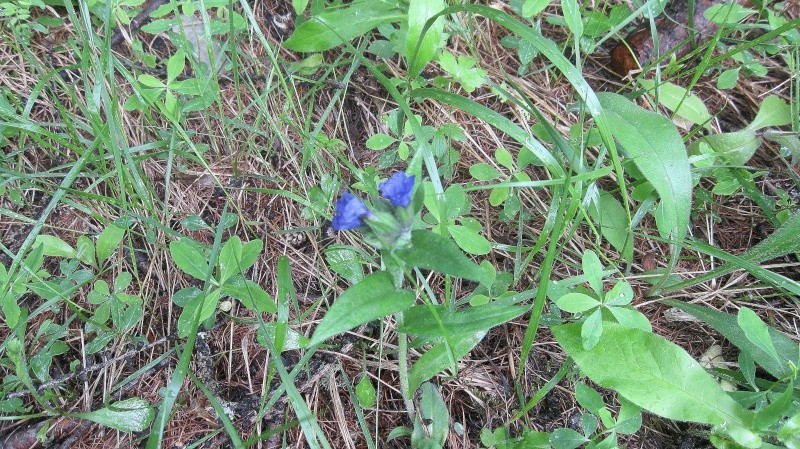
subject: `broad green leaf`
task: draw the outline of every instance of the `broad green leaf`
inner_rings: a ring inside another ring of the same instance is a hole
[[[494,152],[495,159],[499,164],[509,170],[514,170],[514,166],[513,157],[511,153],[507,149],[503,148],[499,148]]]
[[[676,115],[694,124],[701,125],[707,128],[710,128],[711,115],[700,97],[692,93],[685,88],[669,82],[664,82],[657,87],[658,102]],[[643,79],[639,82],[647,89],[652,89],[656,88],[656,83],[652,80]]]
[[[176,79],[183,71],[185,66],[186,58],[184,50],[182,48],[178,48],[175,53],[168,59],[167,64],[167,74],[168,84],[172,81]]]
[[[777,353],[770,336],[768,327],[758,316],[754,311],[746,307],[742,307],[739,311],[737,317],[738,324],[748,339],[748,340],[773,357],[777,362],[781,360]]]
[[[653,330],[650,322],[644,314],[629,306],[624,306],[622,307],[609,307],[608,310],[620,324],[626,327],[639,329],[649,333]]]
[[[601,190],[597,198],[597,203],[592,203],[588,210],[593,220],[599,224],[601,234],[626,260],[630,260],[633,255],[633,237],[626,219],[626,215],[625,210],[621,203],[611,194]]]
[[[374,406],[377,400],[377,392],[369,377],[365,373],[356,386],[355,391],[359,404],[363,408],[370,408]]]
[[[575,398],[582,407],[593,414],[598,414],[599,410],[605,408],[605,404],[601,395],[595,390],[582,382],[577,382],[575,389]]]
[[[84,413],[76,413],[75,415],[111,428],[125,432],[138,432],[143,431],[148,428],[154,417],[155,412],[151,405],[143,399],[139,398],[132,398],[120,401],[95,411]]]
[[[743,352],[748,354],[755,362],[775,378],[783,378],[793,375],[789,363],[796,365],[800,359],[800,348],[788,336],[773,328],[768,329],[773,346],[780,357],[780,361],[776,360],[768,353],[753,343],[738,324],[736,316],[701,306],[677,301],[664,301],[667,305],[678,308],[707,323]]]
[[[411,437],[412,447],[416,449],[439,449],[443,448],[449,429],[449,411],[437,387],[427,382],[420,386],[420,399],[418,404],[417,413],[414,420],[414,428]]]
[[[173,240],[169,246],[170,254],[175,264],[185,273],[199,280],[205,280],[209,267],[206,256],[201,245],[197,242],[185,237],[178,240]]]
[[[663,211],[663,220],[659,228],[662,237],[670,239],[674,245],[672,257],[676,258],[688,228],[691,205],[692,183],[690,166],[683,140],[673,124],[667,118],[656,113],[647,111],[637,106],[621,95],[610,93],[599,93],[598,97],[604,109],[612,134],[619,141],[642,174],[653,186],[659,194]]]
[[[203,306],[205,296],[201,291],[197,290],[198,295],[192,298],[184,305],[178,320],[177,326],[178,330],[178,335],[181,339],[187,337],[192,332],[197,330],[193,328],[194,323],[193,318],[194,314]]]
[[[498,303],[490,303],[482,306],[471,307],[453,312],[445,305],[432,306],[424,305],[414,306],[405,312],[403,325],[399,329],[411,335],[429,338],[443,337],[443,330],[452,334],[472,334],[483,331],[487,331],[496,326],[507,322],[525,313],[530,308],[525,306],[515,306]]]
[[[278,310],[274,299],[256,283],[239,276],[231,278],[224,286],[222,293],[238,300],[246,307],[251,310],[262,313],[274,313]]]
[[[374,0],[368,0],[354,3],[346,7],[329,10],[315,16],[299,25],[283,45],[290,50],[301,52],[316,52],[331,49],[362,35],[385,23],[402,21],[407,17],[391,3]]]
[[[363,269],[361,264],[361,260],[358,255],[353,249],[347,248],[330,248],[325,251],[325,259],[332,270],[341,276],[352,285],[361,281],[364,277]]]
[[[619,281],[614,285],[610,291],[605,294],[604,303],[610,306],[618,306],[630,304],[632,302],[634,295],[632,288],[628,282],[624,281]]]
[[[412,232],[411,247],[397,251],[397,256],[409,266],[426,269],[479,282],[492,281],[486,278],[485,272],[462,252],[450,239],[426,230],[416,230]]]
[[[569,428],[558,428],[552,432],[549,439],[550,444],[555,449],[574,449],[589,441],[585,436],[574,430]]]
[[[75,258],[77,254],[76,250],[70,245],[58,237],[49,235],[37,235],[34,245],[42,245],[44,255],[49,256],[71,258]]]
[[[791,108],[783,99],[775,95],[770,95],[763,100],[759,108],[759,110],[755,118],[745,129],[755,131],[767,127],[773,127],[786,125],[792,122]]]
[[[598,309],[591,313],[583,322],[581,328],[581,336],[583,348],[589,350],[596,346],[603,332],[603,327],[602,310]]]
[[[691,356],[678,346],[657,335],[636,329],[627,328],[615,323],[605,323],[603,332],[597,344],[590,351],[583,348],[580,323],[556,326],[551,329],[559,343],[574,360],[584,374],[600,386],[613,389],[633,403],[655,414],[669,419],[710,424],[721,424],[725,422],[744,425],[752,420],[751,415],[723,391],[719,385]]]
[[[396,141],[396,139],[386,134],[376,134],[368,138],[366,142],[366,147],[372,150],[383,150]]]
[[[704,11],[704,17],[708,20],[719,25],[732,25],[737,23],[756,12],[755,10],[745,7],[737,3],[725,3],[721,4],[715,4]]]
[[[562,296],[555,301],[557,306],[562,310],[571,313],[582,313],[597,307],[601,304],[597,299],[585,294],[576,292],[571,292]]]
[[[469,254],[480,255],[488,254],[491,250],[492,246],[490,242],[478,232],[465,226],[457,225],[451,225],[446,228],[459,247]]]
[[[256,336],[256,341],[263,347],[267,349],[279,347],[276,341],[279,323],[273,322],[269,322],[259,326]],[[285,334],[280,345],[282,352],[304,348],[308,345],[309,339],[303,335],[291,329],[285,329]]]
[[[584,31],[584,26],[577,0],[561,0],[563,16],[569,30],[578,38],[582,36]]]
[[[721,164],[728,165],[741,166],[748,162],[760,145],[761,141],[754,130],[749,130],[745,129],[740,131],[716,134],[705,136],[693,143],[690,147],[690,151],[695,154],[700,152],[699,147],[703,143],[708,145],[715,153],[721,157]]]
[[[720,73],[717,80],[717,88],[723,90],[731,89],[737,85],[739,77],[740,67],[735,67],[737,68],[728,69]]]
[[[332,304],[313,334],[310,345],[314,345],[324,342],[327,338],[352,329],[360,325],[407,309],[412,306],[415,301],[415,296],[413,292],[408,290],[395,290],[392,277],[388,272],[380,271],[366,276],[362,281],[344,291]]]
[[[540,13],[549,5],[550,1],[548,0],[526,0],[523,4],[521,9],[521,13],[522,17],[526,18],[530,18]]]
[[[452,362],[449,354],[448,345],[445,343],[439,343],[432,347],[421,356],[413,365],[409,374],[409,391],[415,391],[424,382],[432,378],[450,366]],[[469,335],[458,335],[454,339],[454,344],[449,346],[452,351],[452,355],[455,360],[459,360],[468,354],[482,339],[486,334],[486,330]]]
[[[431,27],[427,29],[425,36],[420,35],[427,20],[443,10],[446,6],[443,0],[410,0],[408,11],[408,29],[406,37],[406,56],[409,62],[408,75],[413,80],[433,58],[442,38],[444,23],[444,18],[437,19]]]
[[[498,178],[503,175],[499,171],[490,165],[486,163],[479,163],[472,165],[469,169],[470,175],[476,179],[480,181],[487,181],[492,180]]]
[[[585,250],[582,256],[582,269],[592,289],[599,295],[603,295],[603,266],[595,252],[591,250]]]
[[[96,266],[95,250],[95,246],[91,239],[85,235],[80,235],[77,240],[76,245],[76,258],[85,264],[92,266]]]
[[[232,236],[222,247],[219,254],[218,261],[219,271],[217,275],[219,277],[218,281],[222,284],[226,283],[228,279],[237,274],[241,274],[238,268],[242,255],[242,244],[241,239],[237,236]]]
[[[305,10],[308,4],[308,0],[292,0],[292,4],[296,15],[301,15]]]

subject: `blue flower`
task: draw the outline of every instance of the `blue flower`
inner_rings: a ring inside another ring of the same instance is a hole
[[[382,196],[391,202],[394,207],[407,207],[410,203],[415,180],[415,175],[407,175],[403,172],[397,172],[389,179],[378,186]]]
[[[332,227],[335,231],[355,229],[364,225],[364,219],[371,215],[370,211],[362,201],[348,192],[345,192],[336,203],[336,213],[332,221]]]

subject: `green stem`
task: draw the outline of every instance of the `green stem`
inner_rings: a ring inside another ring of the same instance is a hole
[[[402,332],[398,332],[398,363],[400,386],[401,393],[409,419],[413,422],[414,418],[414,407],[413,402],[410,397],[409,384],[407,350],[408,350],[407,337],[406,333]],[[398,327],[403,324],[403,313],[401,311],[395,315]]]

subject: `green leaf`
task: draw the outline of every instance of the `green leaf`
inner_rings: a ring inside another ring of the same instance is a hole
[[[412,232],[411,247],[397,251],[397,256],[409,266],[427,269],[479,282],[491,282],[491,279],[487,279],[484,271],[464,254],[453,241],[445,237],[426,230],[416,230]]]
[[[673,258],[676,258],[687,231],[691,209],[692,182],[690,165],[683,141],[673,124],[666,117],[642,109],[621,95],[601,92],[598,96],[605,112],[612,134],[620,142],[645,178],[650,182],[659,194],[663,211],[663,218],[658,227],[662,237],[670,239],[673,243]]]
[[[279,323],[273,322],[269,322],[259,326],[256,336],[256,341],[264,348],[269,349],[278,347],[276,340]],[[284,327],[285,333],[281,346],[281,352],[304,348],[308,345],[309,339],[296,331]]]
[[[781,378],[793,376],[790,364],[796,364],[800,357],[800,347],[786,335],[775,329],[769,328],[770,337],[775,348],[780,357],[780,361],[775,360],[771,355],[752,343],[739,325],[735,316],[705,307],[678,301],[664,301],[667,305],[678,308],[707,323],[743,352],[747,353],[756,363],[774,377]]]
[[[575,395],[576,399],[581,406],[588,411],[596,415],[601,409],[605,408],[605,404],[601,395],[595,390],[582,382],[577,382],[575,389]]]
[[[791,409],[793,399],[794,387],[793,380],[790,380],[783,393],[779,397],[774,400],[767,406],[757,412],[754,421],[754,426],[759,430],[766,430],[777,422],[787,414]]]
[[[44,255],[49,256],[69,258],[76,258],[77,252],[73,247],[58,237],[47,235],[38,235],[35,240],[34,245],[42,245]]]
[[[301,52],[315,52],[331,49],[366,33],[382,24],[403,20],[407,17],[391,3],[371,0],[351,4],[350,6],[326,11],[299,25],[284,43],[285,47],[291,50]]]
[[[551,433],[549,441],[553,448],[554,449],[574,449],[589,441],[585,436],[572,429],[566,428],[558,428]]]
[[[786,125],[792,122],[792,115],[790,106],[781,98],[775,95],[770,95],[763,100],[759,108],[759,110],[755,118],[745,129],[755,131],[759,130],[766,127],[773,127]]]
[[[360,325],[407,309],[412,306],[415,301],[415,294],[410,290],[395,290],[392,276],[388,272],[380,271],[366,276],[362,281],[346,290],[333,303],[316,329],[309,345],[316,345],[335,335],[352,329]]]
[[[469,335],[465,334],[456,335],[451,339],[455,342],[449,346],[445,343],[440,343],[435,345],[423,354],[413,365],[409,374],[409,391],[415,391],[424,382],[434,377],[452,364],[450,350],[452,350],[452,357],[456,360],[460,360],[470,352],[483,338],[487,333],[483,331]]]
[[[186,237],[184,237],[179,240],[175,240],[171,241],[169,246],[170,254],[174,262],[181,271],[197,279],[204,281],[209,270],[209,265],[205,253],[201,244]]]
[[[443,448],[448,433],[449,425],[449,411],[437,387],[430,383],[426,382],[420,386],[421,397],[414,421],[414,428],[411,437],[412,447],[416,449],[426,449]]]
[[[523,4],[521,9],[521,13],[522,17],[526,18],[530,18],[537,15],[543,11],[549,4],[550,0],[526,0]]]
[[[325,259],[332,270],[341,276],[352,285],[361,281],[364,277],[363,269],[361,264],[361,260],[358,255],[353,249],[347,248],[330,248],[325,251]]]
[[[413,80],[432,59],[441,42],[444,24],[444,18],[437,19],[431,27],[427,29],[426,34],[422,36],[422,30],[427,20],[443,10],[446,6],[443,0],[410,0],[408,11],[408,29],[406,37],[406,57],[409,61],[408,76]]]
[[[658,102],[676,115],[694,124],[701,125],[707,128],[710,128],[711,115],[700,97],[692,93],[685,88],[669,82],[664,82],[657,86],[658,98]],[[639,82],[647,89],[654,89],[656,85],[655,81],[644,79]]]
[[[626,219],[626,213],[624,208],[620,202],[611,194],[601,190],[598,195],[596,204],[593,201],[588,210],[590,215],[595,222],[599,223],[601,235],[628,261],[633,257],[633,237]]]
[[[370,408],[374,406],[377,400],[377,394],[374,386],[367,375],[365,374],[357,384],[355,390],[356,396],[362,408]]]
[[[581,336],[583,348],[589,350],[596,346],[603,332],[602,310],[596,310],[585,319],[581,327]]]
[[[241,239],[237,236],[232,236],[222,247],[219,254],[218,261],[219,272],[218,273],[218,282],[224,284],[228,279],[237,274],[241,274],[238,268],[242,253],[242,244]]]
[[[76,245],[76,257],[82,262],[87,265],[94,266],[96,265],[95,252],[95,246],[91,239],[85,235],[80,235],[77,240]]]
[[[750,341],[772,357],[777,361],[781,360],[777,353],[770,336],[768,327],[758,316],[754,311],[746,307],[742,307],[739,311],[737,317],[737,321],[739,326]]]
[[[490,165],[486,163],[478,163],[473,165],[469,168],[469,172],[471,176],[480,181],[487,181],[492,180],[498,178],[503,175],[499,171]]]
[[[599,295],[603,295],[603,266],[595,252],[591,250],[585,250],[582,256],[582,269],[592,289]]]
[[[617,322],[626,327],[639,329],[649,333],[653,330],[650,322],[647,317],[637,310],[629,306],[624,306],[622,307],[616,306],[608,308],[609,312],[613,315]]]
[[[704,17],[708,20],[719,25],[731,25],[736,24],[752,14],[756,13],[754,9],[747,8],[737,3],[726,4],[715,4],[704,11]]]
[[[582,313],[602,305],[597,299],[583,293],[571,292],[562,296],[555,301],[557,306],[562,310],[571,313]]]
[[[420,305],[412,307],[405,312],[403,325],[399,329],[411,335],[429,338],[443,337],[443,330],[452,334],[474,334],[478,332],[487,331],[496,326],[507,322],[523,314],[530,309],[526,306],[515,306],[498,303],[490,303],[482,306],[470,307],[463,310],[451,311],[447,305],[432,306],[426,305]]]
[[[383,150],[396,141],[396,139],[386,134],[376,134],[368,138],[366,142],[366,147],[372,150]]]
[[[744,425],[752,419],[749,413],[723,391],[717,382],[683,349],[657,335],[636,329],[627,328],[615,323],[605,323],[604,331],[597,344],[590,350],[583,348],[580,323],[556,326],[551,329],[559,343],[588,377],[602,387],[614,389],[631,402],[655,414],[669,419],[710,424],[733,423]]]
[[[583,34],[584,28],[579,6],[577,0],[561,0],[563,16],[568,28],[576,37],[580,38]]]
[[[184,50],[182,48],[178,48],[175,53],[168,59],[167,64],[167,74],[168,84],[172,81],[176,79],[183,71],[185,66],[186,58]]]
[[[308,4],[308,0],[292,0],[292,4],[296,15],[301,15],[305,10]]]
[[[619,281],[614,285],[610,291],[605,294],[603,303],[610,306],[620,306],[629,304],[632,302],[634,295],[632,288],[628,282],[624,281]]]
[[[739,77],[740,67],[735,67],[737,68],[728,69],[720,73],[717,80],[717,88],[723,90],[731,89],[737,85]]]
[[[498,148],[495,152],[494,156],[498,163],[502,166],[509,170],[514,171],[514,166],[513,157],[511,153],[507,149],[503,148]]]
[[[186,296],[193,296],[185,304],[178,319],[177,327],[178,329],[178,335],[181,339],[187,337],[192,332],[197,330],[192,328],[194,324],[193,317],[196,311],[202,307],[204,303],[205,295],[199,290],[186,290],[189,294]]]
[[[120,401],[98,410],[86,413],[76,413],[75,415],[111,428],[125,432],[138,432],[143,431],[148,428],[154,417],[154,410],[148,402],[140,398],[132,398]]]
[[[471,228],[459,225],[451,225],[446,228],[459,247],[469,254],[480,255],[488,254],[491,250],[492,246],[490,242],[477,231]]]
[[[756,131],[745,129],[740,131],[716,134],[705,136],[695,142],[690,146],[690,150],[693,154],[700,153],[700,144],[707,144],[717,155],[721,157],[722,164],[727,165],[741,166],[748,162],[760,145],[762,140],[757,137]]]
[[[238,300],[246,307],[251,310],[261,313],[274,313],[278,310],[274,299],[256,283],[239,276],[231,278],[224,286],[222,293]]]

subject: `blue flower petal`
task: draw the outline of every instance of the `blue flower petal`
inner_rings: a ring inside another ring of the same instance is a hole
[[[336,213],[332,221],[332,227],[335,231],[355,229],[364,225],[363,220],[369,216],[370,212],[366,205],[358,198],[345,191],[336,204]]]
[[[415,182],[415,175],[406,175],[405,172],[397,172],[389,179],[378,186],[382,196],[389,201],[394,207],[406,207],[410,204],[413,189]]]

